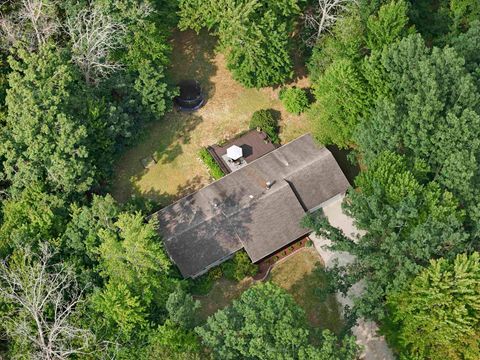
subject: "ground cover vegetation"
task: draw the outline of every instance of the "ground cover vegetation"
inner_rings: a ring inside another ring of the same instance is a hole
[[[472,359],[479,356],[480,333],[478,326],[479,309],[475,299],[478,289],[477,270],[479,243],[478,181],[480,168],[478,145],[480,117],[478,76],[479,22],[472,14],[478,14],[478,1],[394,1],[362,1],[345,9],[327,34],[319,38],[312,51],[309,68],[316,100],[309,113],[317,137],[321,142],[353,149],[362,169],[344,203],[344,208],[364,235],[352,240],[330,225],[320,213],[306,220],[311,228],[332,240],[334,249],[348,251],[357,257],[350,265],[336,267],[329,273],[337,282],[336,290],[345,291],[360,280],[366,285],[362,295],[355,300],[354,314],[379,322],[396,353],[401,359]]]

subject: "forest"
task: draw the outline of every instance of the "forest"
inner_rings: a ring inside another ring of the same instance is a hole
[[[361,169],[342,206],[364,235],[354,241],[329,224],[321,214],[310,215],[305,222],[313,231],[332,240],[332,250],[347,251],[356,256],[354,263],[337,266],[327,274],[333,285],[329,292],[345,292],[360,281],[365,289],[347,312],[350,325],[359,317],[376,321],[398,359],[433,359],[474,360],[480,358],[480,56],[480,1],[474,0],[9,0],[0,2],[0,288],[0,357],[8,359],[211,359],[356,360],[361,352],[348,328],[340,334],[308,327],[304,312],[290,295],[269,281],[249,288],[232,304],[202,321],[197,314],[200,306],[193,293],[199,282],[183,279],[165,251],[154,220],[148,217],[160,204],[136,197],[120,203],[110,195],[116,160],[132,145],[141,142],[144,128],[152,122],[163,122],[179,90],[170,76],[172,31],[206,31],[216,38],[216,51],[222,53],[233,79],[246,88],[282,87],[292,79],[299,55],[309,74],[311,99],[294,91],[282,95],[293,113],[305,111],[314,137],[321,143],[349,150],[349,159]],[[241,257],[232,262],[234,277],[242,278],[250,270]]]

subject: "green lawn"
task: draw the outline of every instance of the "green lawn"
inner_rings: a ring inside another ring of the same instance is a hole
[[[337,333],[340,332],[343,326],[343,322],[340,310],[340,306],[334,295],[327,296],[326,300],[322,300],[319,294],[319,290],[326,285],[326,280],[323,272],[319,271],[323,266],[322,260],[314,248],[305,248],[295,253],[285,260],[276,265],[272,270],[270,276],[270,280],[285,289],[293,296],[295,300],[304,310],[311,326],[323,329],[329,329]]]
[[[291,293],[295,300],[304,310],[310,325],[315,328],[329,329],[337,333],[341,331],[343,322],[340,312],[340,307],[334,295],[328,296],[324,302],[317,293],[325,283],[325,279],[321,271],[316,271],[322,267],[322,259],[313,248],[305,248],[300,250],[276,265],[272,270],[268,279]],[[211,291],[207,295],[196,297],[201,301],[200,318],[204,320],[217,311],[229,305],[245,291],[254,282],[250,279],[246,279],[239,283],[234,282],[224,279],[220,279],[214,285]]]
[[[223,55],[214,51],[215,39],[204,32],[199,35],[189,31],[185,32],[177,31],[172,38],[173,52],[170,73],[174,81],[191,78],[198,79],[207,95],[207,103],[203,108],[194,113],[171,112],[146,127],[143,138],[139,139],[138,144],[127,150],[117,162],[112,191],[113,196],[121,202],[126,201],[131,195],[144,196],[157,201],[162,205],[166,205],[179,198],[211,182],[208,172],[196,155],[201,147],[213,144],[247,129],[249,120],[254,111],[266,108],[272,108],[281,112],[281,140],[287,142],[308,131],[307,121],[304,116],[296,116],[285,113],[278,99],[278,89],[246,89],[232,79],[230,72],[226,69]],[[141,160],[152,156],[158,161],[145,169],[142,164]],[[299,82],[298,86],[308,86],[308,80],[303,77]]]

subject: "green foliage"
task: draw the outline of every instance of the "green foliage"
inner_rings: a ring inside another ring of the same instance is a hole
[[[309,333],[306,328],[305,315],[302,309],[295,304],[292,297],[280,288],[270,283],[264,283],[254,286],[243,293],[239,299],[234,301],[232,305],[216,313],[209,318],[205,326],[196,328],[196,332],[201,336],[203,343],[212,349],[216,358],[229,359],[249,358],[262,359],[354,359],[356,355],[357,348],[353,341],[349,338],[347,347],[352,351],[337,351],[337,339],[329,333],[324,333],[322,346],[317,349],[308,344]],[[339,354],[345,354],[344,358]]]
[[[368,79],[375,87],[378,99],[370,118],[360,124],[355,139],[367,165],[380,152],[387,150],[405,153],[408,157],[423,160],[430,170],[428,175],[435,177],[439,184],[452,192],[462,203],[469,207],[476,204],[477,192],[478,166],[480,119],[478,111],[480,104],[480,97],[473,80],[463,66],[464,60],[452,49],[427,48],[419,34],[408,37],[384,50],[379,56],[373,56],[365,66]]]
[[[194,279],[190,280],[190,290],[193,294],[198,295],[204,295],[208,294],[211,290],[214,284],[215,280],[213,276],[211,275],[212,271],[208,272],[210,273],[204,274]]]
[[[366,43],[369,49],[374,50],[381,50],[384,46],[388,45],[401,38],[405,33],[406,27],[408,22],[408,18],[407,14],[408,6],[405,0],[394,0],[382,6],[381,6],[377,14],[369,17],[367,22]]]
[[[102,314],[102,322],[105,323],[106,327],[112,335],[119,334],[125,339],[129,339],[134,331],[139,331],[143,329],[147,326],[146,314],[146,310],[139,297],[132,294],[126,284],[115,282],[108,282],[103,290],[94,294],[91,300],[93,308],[98,312]]]
[[[73,265],[77,273],[78,278],[83,284],[94,283],[99,283],[99,277],[95,270],[99,263],[100,259],[98,249],[102,242],[100,235],[102,232],[110,230],[115,232],[115,226],[120,210],[114,199],[109,195],[103,197],[94,195],[89,206],[80,206],[76,204],[72,204],[70,208],[70,220],[66,226],[65,231],[61,237],[61,252],[64,259]]]
[[[164,325],[160,326],[155,330],[150,333],[147,347],[144,350],[145,356],[140,359],[151,360],[161,359],[170,360],[195,360],[206,359],[200,355],[200,345],[195,334],[193,332],[182,329],[171,322],[167,320]]]
[[[436,1],[426,0],[410,0],[409,18],[411,22],[422,36],[430,43],[442,44],[445,34],[446,36],[452,23],[449,7],[450,0],[440,0]]]
[[[454,48],[457,53],[465,59],[465,67],[476,80],[477,89],[480,89],[480,20],[476,20],[471,22],[468,30],[464,33],[453,35],[450,40],[450,45]]]
[[[263,110],[258,110],[254,112],[250,121],[249,126],[250,129],[255,129],[259,128],[261,131],[265,132],[273,143],[279,143],[280,139],[278,135],[279,131],[278,120],[275,116],[272,110],[261,109]]]
[[[198,300],[194,300],[192,296],[188,293],[187,293],[183,287],[179,285],[174,291],[170,294],[166,303],[166,308],[168,312],[170,321],[175,324],[179,326],[184,329],[190,329],[194,327],[195,321],[196,310],[200,307],[200,303]]]
[[[45,184],[46,191],[54,191],[65,196],[86,192],[93,182],[94,171],[87,147],[87,130],[82,119],[84,112],[81,99],[83,90],[77,86],[77,75],[63,52],[55,49],[51,44],[43,47],[36,53],[29,53],[23,50],[18,50],[18,61],[11,57],[9,61],[12,71],[9,75],[9,87],[6,100],[8,109],[1,135],[0,156],[5,157],[4,168],[6,178],[12,182],[13,188],[21,189],[33,183]]]
[[[480,254],[476,252],[469,256],[465,254],[458,255],[453,262],[445,259],[432,260],[428,268],[423,270],[409,283],[407,288],[401,292],[389,295],[388,304],[391,309],[398,334],[402,359],[476,359],[480,351]]]
[[[199,158],[202,160],[209,170],[210,175],[216,180],[217,180],[221,178],[225,175],[224,173],[220,167],[211,154],[210,154],[206,148],[202,148],[198,153]]]
[[[168,294],[163,294],[162,289],[171,285],[166,282],[166,275],[170,268],[170,262],[163,250],[153,220],[145,224],[140,214],[120,213],[113,229],[101,230],[99,234],[102,242],[98,249],[100,256],[101,275],[113,282],[127,285],[134,295],[141,295],[141,301],[148,305],[155,298],[158,303],[165,302]]]
[[[285,88],[281,90],[279,95],[280,99],[286,110],[290,113],[298,115],[303,112],[307,109],[309,105],[309,101],[305,90],[295,87],[290,88]]]
[[[121,55],[121,62],[125,64],[133,79],[133,90],[137,90],[141,103],[145,109],[156,118],[163,115],[172,105],[172,98],[178,94],[178,90],[169,85],[166,76],[166,70],[169,63],[169,56],[171,52],[171,48],[168,42],[169,27],[174,25],[171,18],[175,13],[175,6],[174,2],[169,3],[144,1],[145,5],[150,7],[155,11],[148,13],[138,7],[137,1],[127,0],[122,0],[113,3],[113,7],[108,10],[122,22],[127,25],[127,33],[124,40],[125,48]]]
[[[333,143],[341,147],[346,147],[351,144],[351,140],[353,132],[356,126],[368,110],[370,101],[368,89],[366,84],[355,64],[350,60],[342,59],[334,62],[327,68],[324,74],[314,86],[314,92],[317,102],[312,105],[309,115],[314,129],[314,135],[321,143],[326,144]]]
[[[241,250],[236,253],[233,258],[221,264],[221,269],[223,274],[227,279],[239,281],[243,280],[246,276],[254,276],[258,271],[258,266],[255,264],[253,264],[245,251]]]
[[[198,32],[202,28],[206,27],[219,37],[219,47],[226,53],[227,61],[227,66],[232,72],[234,78],[247,87],[262,87],[282,83],[293,75],[293,65],[290,54],[291,42],[290,34],[293,30],[294,19],[300,12],[299,0],[264,1],[244,0],[240,1],[230,0],[216,1],[212,0],[200,1],[181,0],[179,4],[179,13],[180,17],[179,28],[182,30],[190,28]]]
[[[64,228],[65,224],[64,202],[56,196],[45,193],[40,186],[31,186],[26,188],[16,196],[4,202],[2,209],[2,222],[0,222],[0,255],[3,258],[10,254],[14,249],[28,247],[38,249],[40,244],[48,240],[52,241],[61,234]]]
[[[358,12],[358,8],[353,7],[347,15],[338,19],[333,28],[331,35],[324,37],[321,42],[316,45],[307,64],[310,79],[313,85],[317,84],[328,67],[334,62],[338,60],[345,59],[356,62],[362,58],[361,52],[364,45],[364,38],[363,40],[364,29]]]
[[[470,23],[480,18],[480,2],[473,0],[450,0],[450,6],[451,16],[453,20],[453,30],[456,31],[468,28],[470,25]]]
[[[356,305],[359,313],[364,316],[377,319],[383,318],[385,313],[384,302],[386,293],[399,290],[433,257],[450,256],[463,250],[468,244],[468,238],[463,228],[464,211],[458,209],[458,202],[449,192],[441,190],[435,182],[421,184],[416,178],[414,173],[409,170],[405,158],[395,153],[383,153],[372,162],[367,170],[359,175],[355,181],[359,191],[350,191],[344,206],[346,213],[354,218],[357,228],[367,231],[360,239],[354,241],[323,223],[315,231],[332,240],[334,250],[347,251],[356,256],[355,262],[339,270],[343,272],[343,277],[350,285],[363,278],[365,282],[365,291]]]

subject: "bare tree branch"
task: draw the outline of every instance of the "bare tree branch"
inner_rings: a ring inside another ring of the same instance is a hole
[[[356,0],[318,0],[318,2],[307,11],[303,16],[305,27],[312,30],[312,34],[306,41],[307,46],[313,47],[319,40],[323,33],[328,32],[329,30],[335,23],[342,13],[347,10],[349,5],[356,3]]]
[[[0,13],[0,33],[6,46],[10,46],[17,42],[25,42],[30,49],[33,50],[41,46],[52,36],[59,30],[59,22],[56,16],[56,5],[55,0],[21,0],[18,10],[7,14]]]
[[[3,261],[0,265],[0,296],[16,309],[4,316],[4,320],[8,323],[7,332],[10,336],[29,342],[36,351],[36,357],[48,360],[63,360],[74,354],[84,353],[93,340],[93,335],[90,331],[76,327],[71,322],[71,318],[77,306],[83,302],[82,293],[70,268],[63,264],[50,264],[53,254],[45,245],[39,256],[35,256],[27,249],[20,259],[16,258],[10,265]]]
[[[66,27],[66,31],[70,38],[72,43],[72,59],[81,70],[85,77],[86,82],[90,84],[94,84],[100,79],[121,68],[120,64],[111,61],[110,56],[112,51],[121,47],[122,45],[121,41],[125,32],[125,25],[114,21],[111,17],[104,14],[98,9],[93,7],[79,12],[75,17],[67,19]]]

